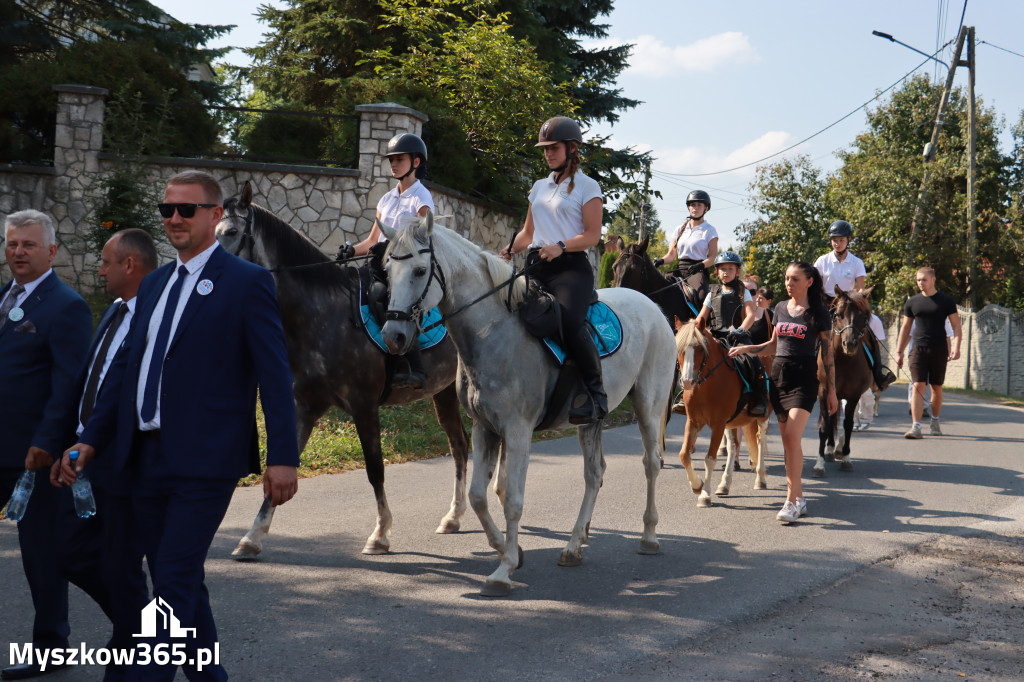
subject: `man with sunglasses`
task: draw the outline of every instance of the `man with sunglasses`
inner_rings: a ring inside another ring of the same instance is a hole
[[[208,173],[191,171],[170,178],[160,209],[167,237],[179,254],[176,259],[144,279],[139,289],[135,321],[104,382],[111,387],[101,393],[77,444],[67,451],[60,471],[66,482],[76,478],[67,453],[79,449],[78,471],[99,451],[113,458],[113,469],[132,471],[133,506],[138,534],[150,567],[154,595],[171,607],[182,628],[194,628],[195,636],[185,639],[187,678],[221,680],[228,678],[220,664],[196,670],[197,650],[214,650],[217,634],[202,570],[209,547],[227,509],[238,478],[260,470],[255,411],[257,388],[267,422],[268,450],[263,492],[274,506],[287,502],[297,491],[298,442],[290,371],[273,278],[268,271],[225,252],[215,240],[215,229],[222,216],[222,189]],[[150,666],[139,672],[144,680],[173,680],[177,666]],[[171,646],[170,633],[159,627],[155,638],[139,638],[153,648]]]

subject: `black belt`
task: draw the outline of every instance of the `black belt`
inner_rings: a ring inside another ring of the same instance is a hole
[[[158,441],[162,440],[162,432],[159,428],[154,430],[137,430],[136,435],[141,438],[154,440]]]

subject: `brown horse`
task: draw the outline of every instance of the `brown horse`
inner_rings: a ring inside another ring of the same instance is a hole
[[[820,355],[818,360],[819,398],[819,458],[812,470],[813,476],[824,477],[826,460],[833,458],[840,463],[840,471],[852,471],[850,459],[850,442],[855,412],[860,398],[872,386],[873,376],[864,343],[871,315],[870,297],[871,287],[862,293],[858,292],[844,293],[837,285],[831,307],[833,320],[832,343],[837,398],[846,402],[841,438],[836,438],[839,412],[828,416],[825,374]]]
[[[755,489],[766,489],[766,466],[761,434],[766,432],[768,417],[758,418],[750,417],[746,412],[743,396],[743,383],[735,367],[735,361],[727,358],[727,349],[709,333],[702,321],[696,320],[683,324],[677,320],[676,344],[687,417],[683,446],[680,451],[680,458],[686,470],[693,492],[698,495],[698,507],[712,506],[712,498],[706,487],[715,468],[720,444],[727,429],[743,428],[750,452],[750,467],[756,471]],[[705,425],[711,427],[711,438],[709,450],[705,458],[705,475],[702,480],[696,473],[691,460],[698,435]],[[723,478],[715,494],[721,496],[728,496],[737,450],[734,439],[730,438]],[[770,374],[770,364],[766,368]]]

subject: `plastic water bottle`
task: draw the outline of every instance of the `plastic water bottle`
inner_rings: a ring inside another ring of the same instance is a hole
[[[89,518],[96,514],[96,504],[91,484],[84,470],[77,473],[76,479],[72,486],[72,492],[76,513],[81,518]],[[79,455],[78,451],[73,450],[69,453],[69,457],[72,467],[76,465]]]
[[[23,519],[30,497],[34,489],[36,472],[27,469],[19,478],[9,500],[6,513],[7,518],[17,522]]]

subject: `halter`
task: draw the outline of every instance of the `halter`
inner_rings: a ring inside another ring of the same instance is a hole
[[[415,321],[418,327],[424,312],[420,306],[428,293],[433,280],[437,279],[442,291],[442,297],[447,297],[448,293],[444,273],[437,264],[432,244],[432,235],[428,242],[427,247],[416,252],[416,254],[410,253],[403,256],[389,256],[394,260],[403,260],[410,259],[415,255],[430,254],[430,272],[428,278],[420,295],[407,312],[402,310],[388,309],[384,318],[389,321],[410,322]]]
[[[727,364],[728,356],[728,350],[726,349],[721,360],[718,361],[708,372],[708,373],[695,382],[694,388],[699,387],[708,380],[723,363],[731,369],[735,370],[735,364]],[[710,355],[710,352],[705,352],[702,362],[696,373],[699,376],[706,366]],[[714,343],[724,345],[718,339],[713,339]]]
[[[836,327],[837,318],[835,315],[836,309],[833,309],[831,317],[832,319],[832,331],[834,335],[841,335],[846,329],[853,329],[856,337],[858,340],[865,335],[870,321],[870,314],[866,314],[863,326],[864,327],[858,328],[853,321],[841,328]],[[857,319],[855,315],[853,319]]]
[[[246,216],[244,220],[244,227],[240,239],[239,244],[233,255],[241,257],[242,252],[248,245],[248,258],[244,259],[253,262],[255,240],[252,231],[254,219],[254,210],[251,204],[248,208]]]

